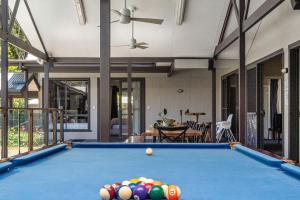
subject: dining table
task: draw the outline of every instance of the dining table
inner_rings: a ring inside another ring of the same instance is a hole
[[[196,130],[188,127],[185,133],[185,138],[191,140],[185,140],[188,142],[190,141],[195,142],[200,140],[204,136],[204,132],[202,131]],[[144,143],[146,141],[147,137],[152,137],[152,142],[156,142],[159,140],[157,140],[160,136],[160,134],[158,128],[150,127],[150,128],[145,131],[145,132],[141,134],[141,139]],[[164,130],[163,133],[166,137],[173,138],[175,138],[182,134],[182,131],[173,131]],[[175,125],[177,126],[173,126],[174,129],[179,128],[185,126],[183,125]]]

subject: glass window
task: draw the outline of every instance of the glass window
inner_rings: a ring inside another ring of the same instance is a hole
[[[49,87],[50,95],[49,93],[50,103],[50,107],[56,108],[60,108],[64,110],[64,128],[66,131],[71,130],[89,130],[89,80],[85,79],[81,80],[63,80],[51,79],[49,82],[50,89]]]

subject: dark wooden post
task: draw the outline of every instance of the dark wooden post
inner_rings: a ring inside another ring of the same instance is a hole
[[[263,120],[264,116],[263,111],[263,105],[264,101],[263,96],[263,83],[264,77],[263,79],[264,69],[263,64],[259,64],[257,65],[256,74],[257,83],[256,88],[257,96],[256,105],[257,123],[257,147],[259,148],[263,148],[264,139],[263,132]]]
[[[127,74],[128,72],[127,83],[127,89],[128,105],[128,136],[129,138],[132,134],[132,104],[131,100],[132,96],[132,70],[131,61],[128,62]]]
[[[43,106],[44,110],[42,111],[44,126],[44,141],[45,145],[48,145],[49,141],[49,113],[47,109],[49,109],[49,71],[52,64],[52,62],[48,62],[44,63],[44,74],[43,91]]]
[[[100,133],[98,133],[97,139],[105,142],[109,142],[110,128],[110,116],[111,112],[110,103],[110,9],[111,5],[110,4],[110,0],[100,0],[100,22],[101,26],[100,33],[100,98],[100,106],[99,104],[100,110],[100,115],[98,121],[100,124]]]
[[[6,108],[8,107],[8,42],[7,38],[4,38],[1,42],[1,107],[5,109],[2,112],[3,116],[1,140],[2,142],[1,157],[3,158],[7,158],[8,154],[8,113]],[[8,33],[8,0],[2,0],[1,7],[1,16],[2,30],[6,33]]]
[[[119,123],[119,135],[122,139],[123,133],[122,135],[123,131],[123,124],[122,119],[123,121],[122,110],[122,82],[123,81],[119,80],[119,100],[118,98],[119,105],[118,109]]]
[[[52,116],[53,132],[53,143],[51,144],[56,145],[57,143],[57,110],[52,110]]]
[[[209,63],[209,67],[211,71],[212,75],[212,121],[211,128],[212,142],[215,143],[216,141],[216,70],[214,66],[214,60],[210,60]]]
[[[25,82],[25,90],[24,94],[25,106],[24,104],[25,108],[28,108],[28,70],[26,70],[28,69],[24,70]]]
[[[21,124],[20,117],[21,119],[20,109],[17,109],[18,117],[18,153],[21,154],[21,148],[20,150],[21,142]]]
[[[59,111],[60,119],[60,142],[63,143],[64,141],[64,111],[62,110]]]
[[[299,48],[295,48],[297,49],[290,49],[289,62],[290,63],[289,68],[289,158],[291,159],[299,162],[299,59],[300,55],[299,54]]]
[[[246,90],[247,90],[246,83],[247,74],[246,73],[245,50],[245,33],[243,30],[243,23],[245,8],[245,0],[239,0],[239,65],[240,63],[239,70],[239,132],[240,142],[244,143],[245,141],[247,117]]]
[[[33,110],[31,109],[29,109],[27,110],[28,114],[28,134],[29,132],[28,141],[28,149],[29,151],[33,151],[33,130],[34,132],[33,127]]]

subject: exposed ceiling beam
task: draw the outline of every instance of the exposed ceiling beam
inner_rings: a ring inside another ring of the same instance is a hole
[[[50,69],[51,74],[52,73],[99,73],[99,65],[97,66],[80,66],[67,65],[63,66],[56,66]],[[164,73],[166,74],[170,72],[171,69],[170,65],[169,67],[159,67],[154,66],[150,67],[132,67],[132,73]],[[28,70],[28,72],[43,72],[43,68],[39,65],[26,65],[22,68]],[[111,67],[111,70],[110,68],[111,73],[126,73],[127,71],[127,66],[123,66],[125,67]]]
[[[215,58],[223,51],[233,43],[239,38],[239,31],[237,28],[235,31],[230,34],[227,38],[223,40],[223,42],[218,45],[217,46],[215,49],[214,56]]]
[[[128,61],[131,61],[133,63],[147,63],[166,62],[174,62],[172,61],[176,58],[170,57],[112,57],[111,59],[111,63],[128,63]],[[53,60],[57,63],[67,63],[72,64],[70,63],[74,63],[93,64],[91,63],[99,64],[100,62],[100,58],[95,57],[91,58],[83,57],[58,57]]]
[[[24,0],[25,5],[29,14],[31,20],[36,32],[38,37],[43,49],[45,54],[47,58],[48,61],[49,56],[46,48],[40,33],[35,21],[32,13],[28,3],[27,0]]]
[[[85,25],[86,23],[86,15],[83,1],[81,0],[75,0],[75,4],[77,12],[79,23],[81,25]]]
[[[246,0],[246,5],[244,15],[244,22],[248,17],[249,10],[250,4],[250,0]]]
[[[174,62],[173,62],[170,67],[170,70],[168,74],[168,77],[170,77],[174,74],[175,70],[175,66]]]
[[[99,67],[99,63],[61,63],[53,62],[53,66],[63,68],[63,67],[74,68],[88,68],[93,67],[91,68]],[[20,64],[20,66],[27,67],[43,67],[43,65],[37,62],[33,61],[27,62],[9,61],[9,63],[13,65],[17,65]],[[157,67],[158,68],[169,67],[172,65],[161,66],[157,66],[156,63],[132,63],[132,67],[137,68],[143,68],[141,69]],[[110,68],[127,67],[128,65],[128,63],[112,63],[110,66]]]
[[[208,70],[210,71],[215,69],[215,60],[213,59],[209,59],[208,62]]]
[[[223,41],[224,37],[226,31],[230,16],[232,9],[232,2],[230,1],[228,6],[225,18],[223,24],[219,40],[218,44],[219,44]]]
[[[147,63],[164,62],[171,62],[175,59],[171,57],[112,57],[111,60],[112,63],[121,63],[131,61],[133,63]]]
[[[209,59],[212,57],[111,57],[110,61],[112,62],[110,63],[127,63],[130,61],[133,63],[160,63],[158,62],[166,63],[170,63],[174,61],[176,59]],[[72,63],[93,64],[99,64],[100,60],[100,58],[98,57],[53,57],[55,58],[51,58],[57,63],[66,63],[70,64]]]
[[[233,6],[235,14],[238,24],[240,23],[239,16],[240,15],[239,12],[238,7],[236,1],[237,0],[231,0],[231,2]]]
[[[248,17],[246,21],[244,21],[243,26],[243,32],[245,32],[247,31],[271,12],[278,6],[283,2],[285,1],[283,0],[266,0],[255,12]]]
[[[16,17],[17,12],[19,7],[20,1],[21,0],[16,0],[13,11],[11,17],[9,28],[9,33],[11,33],[13,27]]]
[[[194,60],[195,59],[204,60],[211,59],[211,57],[112,57],[111,59],[111,63],[112,65],[117,64],[127,64],[130,59],[133,64],[144,64],[142,65],[157,63],[155,64],[169,65],[175,60],[179,60],[183,59],[186,60],[190,59]],[[56,57],[54,58],[50,58],[52,59],[54,63],[62,65],[64,64],[73,65],[99,65],[100,61],[100,58],[94,57]],[[38,62],[35,60],[25,60],[19,59],[17,60],[13,59],[8,61],[10,62],[10,63],[18,65],[19,64],[35,64]]]
[[[243,32],[246,32],[258,22],[261,20],[271,12],[285,0],[266,0],[260,7],[243,22]],[[223,51],[229,46],[236,41],[239,37],[239,28],[237,28],[225,39],[219,44],[216,46],[214,54],[214,58],[215,58]]]
[[[185,12],[186,0],[177,0],[176,17],[175,15],[176,20],[176,24],[178,25],[182,25],[182,24],[184,20]]]
[[[0,38],[3,39],[7,39],[9,43],[31,54],[41,59],[46,60],[48,58],[45,53],[41,52],[41,51],[20,39],[15,36],[12,35],[7,33],[0,29]]]

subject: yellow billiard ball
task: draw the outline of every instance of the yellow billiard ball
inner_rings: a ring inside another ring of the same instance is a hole
[[[146,150],[146,154],[149,156],[150,156],[154,153],[153,152],[152,148],[147,148]]]

